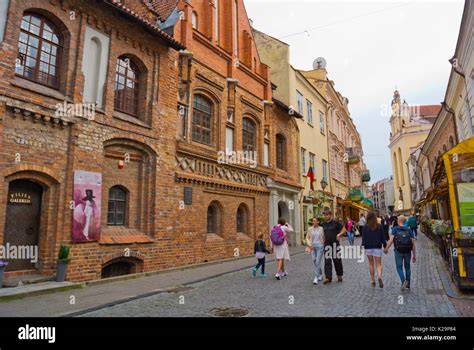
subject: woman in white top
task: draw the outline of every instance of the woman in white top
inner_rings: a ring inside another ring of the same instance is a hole
[[[313,225],[308,229],[306,236],[306,242],[307,246],[311,252],[314,264],[315,270],[315,276],[313,280],[313,284],[317,285],[316,284],[323,279],[323,276],[321,267],[321,263],[324,252],[324,232],[323,228],[319,224],[319,220],[315,217],[312,221]]]
[[[274,245],[270,239],[271,244],[271,248],[274,250],[275,260],[277,260],[277,268],[278,270],[275,276],[278,280],[288,275],[285,270],[284,261],[286,260],[290,261],[290,256],[288,244],[288,234],[294,231],[292,227],[281,217],[278,221],[278,225],[281,226],[281,230],[283,231],[284,235],[284,240],[283,244],[279,245]]]

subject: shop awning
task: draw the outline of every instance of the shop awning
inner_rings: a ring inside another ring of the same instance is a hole
[[[443,160],[444,156],[448,156],[451,160],[451,172],[458,171],[468,166],[468,164],[473,162],[474,158],[474,137],[472,137],[455,146],[451,149],[447,151],[444,155],[438,158],[433,175],[431,179],[431,182],[435,192],[439,192],[442,188],[444,190],[448,185],[447,181],[447,177],[445,165]],[[466,157],[459,157],[463,155]]]
[[[345,200],[340,203],[343,205],[345,205],[350,206],[356,209],[363,210],[371,210],[371,208],[366,207],[358,203],[354,202],[350,200]]]

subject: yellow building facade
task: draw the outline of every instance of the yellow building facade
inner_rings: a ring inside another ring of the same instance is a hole
[[[328,79],[325,67],[321,67],[310,71],[301,72],[324,97],[328,102],[327,121],[328,119],[328,153],[330,161],[331,183],[331,188],[334,194],[333,208],[337,218],[345,220],[350,217],[354,220],[358,220],[360,214],[366,212],[368,208],[361,205],[362,199],[368,198],[368,187],[367,182],[370,181],[370,175],[363,160],[363,152],[361,138],[351,117],[348,106],[349,100],[336,90],[334,86],[334,82]],[[351,199],[351,190],[361,194],[360,201]]]
[[[254,29],[254,36],[261,60],[270,67],[270,78],[275,87],[273,97],[289,107],[290,112],[298,116],[297,121],[299,132],[299,142],[300,146],[299,163],[301,184],[303,188],[300,194],[299,201],[301,228],[299,234],[300,241],[303,242],[305,233],[308,228],[308,223],[314,216],[321,215],[321,211],[325,206],[332,207],[332,188],[330,178],[330,162],[328,150],[328,133],[327,114],[328,102],[306,77],[303,72],[292,67],[290,63],[290,49],[288,44]],[[315,180],[311,190],[311,181],[308,172],[310,166],[312,167]]]
[[[390,120],[391,131],[389,147],[391,156],[392,169],[394,182],[394,211],[397,213],[410,213],[414,205],[412,195],[413,187],[412,189],[413,181],[410,177],[409,162],[412,151],[420,147],[425,141],[441,108],[441,105],[421,106],[411,106],[401,100],[399,92],[395,90],[391,106],[392,112]]]

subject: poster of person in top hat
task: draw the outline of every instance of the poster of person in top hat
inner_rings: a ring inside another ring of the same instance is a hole
[[[73,243],[78,243],[90,241],[98,241],[100,237],[101,199],[102,179],[102,174],[77,170],[74,174],[74,208],[72,238]]]

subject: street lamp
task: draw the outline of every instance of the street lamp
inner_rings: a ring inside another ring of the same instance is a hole
[[[320,182],[322,190],[324,191],[328,184],[323,178]]]

